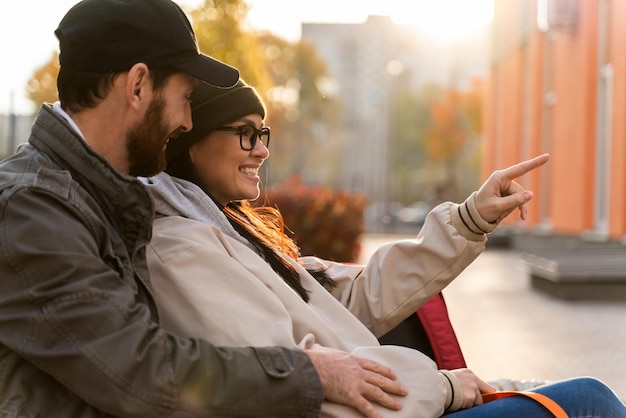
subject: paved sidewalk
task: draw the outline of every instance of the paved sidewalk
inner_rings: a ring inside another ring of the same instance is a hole
[[[626,301],[574,301],[557,299],[531,288],[529,278],[519,252],[507,250],[488,249],[453,282],[444,291],[451,319],[469,367],[486,380],[495,380],[500,378],[556,380],[585,375],[596,377],[608,384],[626,402]],[[362,259],[366,259],[382,243],[407,236],[366,235],[362,242]]]

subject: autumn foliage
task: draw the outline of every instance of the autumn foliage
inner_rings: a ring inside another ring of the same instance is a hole
[[[474,80],[471,90],[464,92],[454,89],[448,90],[431,104],[430,119],[430,125],[426,137],[426,151],[431,158],[442,161],[457,156],[469,138],[477,135],[481,129],[482,84],[481,80]]]
[[[300,248],[302,255],[313,255],[325,259],[343,262],[354,262],[358,259],[360,248],[359,242],[364,229],[364,211],[367,203],[364,196],[352,192],[336,191],[322,187],[313,187],[302,184],[300,177],[293,177],[281,185],[266,190],[266,197],[264,204],[277,207],[283,215],[285,224],[293,238]]]
[[[27,86],[27,92],[28,96],[36,105],[35,110],[39,107],[41,103],[55,103],[58,99],[56,82],[60,66],[59,61],[58,52],[54,52],[47,63],[36,69]]]

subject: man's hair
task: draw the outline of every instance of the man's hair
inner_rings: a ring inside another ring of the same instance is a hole
[[[63,109],[71,113],[75,113],[85,109],[93,108],[107,96],[120,72],[106,73],[101,73],[85,72],[67,68],[61,67],[57,79],[57,85],[59,100]],[[154,89],[158,91],[162,88],[169,77],[182,71],[169,67],[150,69],[150,77]]]

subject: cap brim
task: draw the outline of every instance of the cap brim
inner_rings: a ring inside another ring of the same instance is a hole
[[[200,54],[192,60],[174,64],[173,66],[201,80],[217,87],[229,88],[233,86],[238,82],[240,75],[238,70],[231,66],[204,54]]]

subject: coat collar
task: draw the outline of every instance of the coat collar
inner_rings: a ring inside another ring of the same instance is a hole
[[[69,171],[72,177],[97,203],[110,221],[120,233],[129,247],[130,241],[134,243],[137,237],[150,237],[152,220],[154,215],[152,201],[143,184],[134,177],[118,172],[101,156],[94,151],[60,114],[54,112],[50,105],[44,104],[40,110],[33,125],[29,142],[32,146],[46,154],[52,161],[62,169]]]

